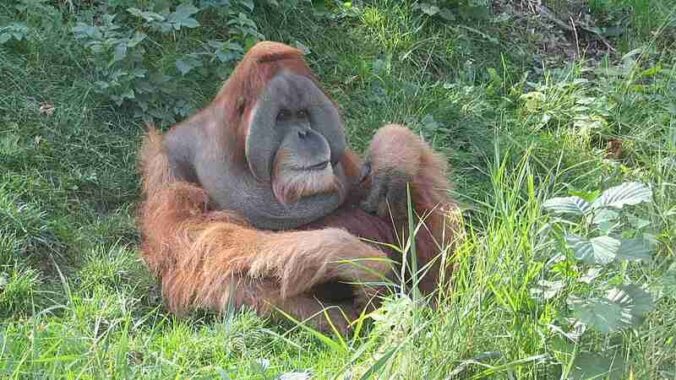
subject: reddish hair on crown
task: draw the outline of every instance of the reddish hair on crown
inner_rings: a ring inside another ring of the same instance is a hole
[[[248,130],[248,121],[258,98],[269,81],[282,71],[286,71],[309,78],[318,85],[315,77],[304,60],[302,51],[279,42],[265,41],[256,44],[249,50],[238,64],[229,78],[222,87],[211,105],[224,111],[224,127],[230,129],[227,134],[236,138],[231,145],[233,156],[243,161],[245,141]]]

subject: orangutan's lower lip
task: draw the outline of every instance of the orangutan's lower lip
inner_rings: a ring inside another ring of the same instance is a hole
[[[329,165],[329,161],[327,160],[317,164],[311,165],[298,168],[295,170],[302,171],[319,171],[323,170]]]

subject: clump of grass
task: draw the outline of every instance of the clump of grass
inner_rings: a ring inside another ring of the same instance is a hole
[[[118,246],[111,247],[98,247],[89,251],[83,259],[83,265],[79,268],[77,276],[80,282],[79,287],[84,290],[100,287],[107,288],[113,291],[123,289],[139,281],[139,278],[147,277],[147,273],[140,269],[142,265],[140,262],[136,251],[126,248]]]
[[[6,317],[13,315],[30,315],[33,311],[33,303],[34,297],[38,290],[40,283],[38,275],[36,271],[32,269],[17,265],[2,266],[2,272],[0,272],[0,316]]]

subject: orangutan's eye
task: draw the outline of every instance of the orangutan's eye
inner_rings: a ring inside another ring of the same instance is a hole
[[[365,162],[362,166],[360,174],[360,182],[364,182],[371,174],[372,170],[372,166],[370,162]]]
[[[299,118],[306,119],[308,116],[308,114],[306,110],[299,110],[297,113],[297,117]]]
[[[277,115],[277,121],[285,121],[290,119],[291,117],[291,113],[289,110],[283,109],[279,111],[279,112]]]

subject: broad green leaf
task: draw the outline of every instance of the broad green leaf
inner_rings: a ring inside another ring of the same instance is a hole
[[[576,299],[571,302],[574,313],[581,322],[603,333],[607,333],[620,330],[625,328],[638,326],[643,320],[646,314],[653,309],[653,303],[651,295],[636,285],[629,285],[609,290],[605,298],[598,298],[587,300],[580,300]]]
[[[551,299],[557,296],[565,287],[565,282],[560,280],[556,281],[541,280],[537,282],[538,287],[531,288],[531,296],[535,298],[541,298],[545,300]]]
[[[646,202],[650,202],[652,199],[652,190],[647,186],[638,182],[628,182],[605,190],[597,200],[593,202],[592,207],[595,208],[606,207],[621,208],[626,205],[634,205]]]
[[[312,373],[309,371],[304,371],[302,372],[288,372],[280,374],[278,378],[280,380],[309,380],[313,378]]]
[[[455,16],[448,8],[444,8],[440,10],[439,15],[441,17],[445,20],[448,21],[453,21],[455,20]]]
[[[597,225],[599,232],[603,235],[611,235],[615,232],[616,228],[620,226],[620,224],[619,223],[609,222],[603,222]]]
[[[624,327],[622,321],[622,308],[620,305],[613,303],[606,299],[592,299],[573,304],[573,311],[576,317],[583,323],[603,333],[607,333],[618,330]]]
[[[590,267],[584,275],[579,278],[578,281],[584,283],[589,284],[597,278],[602,272],[603,267]]]
[[[552,198],[548,200],[543,203],[543,207],[548,210],[554,213],[561,214],[565,214],[584,215],[590,209],[591,205],[586,201],[576,196],[570,197],[562,197]]]
[[[602,379],[609,378],[613,379],[622,375],[625,365],[624,361],[621,355],[608,356],[590,352],[581,352],[575,357],[569,378],[572,379]]]
[[[23,40],[29,37],[30,30],[28,26],[22,23],[12,23],[6,26],[0,26],[0,45],[12,39],[19,41]]]
[[[427,3],[421,3],[419,7],[423,13],[424,13],[429,16],[433,16],[437,14],[440,10],[440,8],[434,5]]]
[[[619,213],[611,209],[602,208],[595,211],[594,216],[593,215],[592,223],[596,225],[601,233],[605,235],[609,235],[620,225],[618,222],[619,217]]]
[[[607,123],[605,119],[600,116],[595,116],[581,115],[573,119],[573,126],[578,129],[585,131],[596,129],[600,129],[604,127]]]
[[[210,47],[214,48],[214,53],[220,62],[227,62],[234,61],[240,58],[243,54],[243,48],[240,44],[231,42],[226,42],[215,40],[211,40],[207,42]]]
[[[255,5],[253,0],[240,0],[239,3],[247,8],[250,12],[254,10]]]
[[[632,227],[636,229],[641,229],[651,224],[649,220],[643,219],[631,214],[627,214],[627,219]]]
[[[549,327],[552,331],[559,334],[564,337],[571,342],[579,342],[580,338],[583,336],[587,329],[587,325],[577,320],[573,324],[567,331],[558,326],[554,324],[550,324]],[[572,345],[569,345],[567,341],[555,339],[554,342],[558,341],[559,348],[571,354],[574,349]]]
[[[594,215],[592,221],[594,224],[598,224],[606,222],[615,222],[619,216],[619,212],[609,209],[599,209]]]
[[[623,308],[623,322],[633,324],[631,325],[636,326],[642,322],[644,316],[650,312],[654,308],[652,297],[650,294],[636,285],[628,285],[609,290],[606,297],[610,301],[619,305]]]
[[[203,8],[210,7],[225,7],[230,5],[231,4],[231,0],[201,0],[199,5]],[[267,2],[270,3],[272,2]]]
[[[126,42],[121,42],[115,47],[114,54],[114,58],[113,58],[115,62],[119,61],[125,58],[127,54],[127,48],[128,46]]]
[[[586,239],[577,235],[570,234],[566,236],[566,242],[568,246],[574,253],[576,259],[592,264],[608,264],[614,260],[621,245],[620,241],[609,236],[601,236],[590,239]]]
[[[99,39],[103,37],[98,27],[81,22],[79,22],[71,29],[76,39],[84,39],[88,38],[93,39]]]
[[[149,11],[143,11],[139,9],[131,7],[127,9],[128,12],[134,16],[141,18],[149,22],[160,22],[165,20],[164,16],[158,13]]]
[[[194,5],[187,3],[183,3],[176,7],[175,11],[171,13],[168,17],[168,21],[172,23],[175,30],[179,30],[181,27],[194,28],[198,27],[200,25],[198,21],[191,16],[200,11]]]
[[[142,32],[136,31],[133,36],[134,37],[130,38],[127,44],[128,47],[134,47],[144,40],[147,36],[146,34]]]
[[[652,253],[654,249],[654,245],[649,241],[643,238],[634,239],[622,240],[619,249],[617,253],[617,259],[624,260],[648,260],[652,257]]]
[[[174,14],[182,18],[185,18],[193,15],[199,12],[199,8],[198,8],[193,5],[189,3],[183,3],[179,5],[178,5],[173,13]]]
[[[643,51],[645,49],[641,48],[637,48],[630,51],[622,56],[621,59],[623,61],[630,59],[633,59],[633,57],[640,55]]]
[[[176,60],[175,64],[177,68],[182,75],[185,75],[191,71],[195,68],[203,66],[198,56],[190,55],[186,55],[178,60]]]

